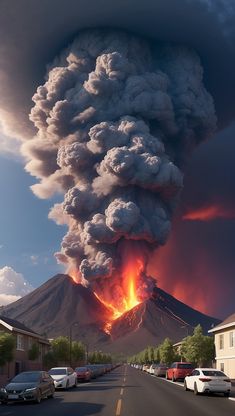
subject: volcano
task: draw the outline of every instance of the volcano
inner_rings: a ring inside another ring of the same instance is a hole
[[[115,320],[110,322],[110,311],[93,293],[90,289],[76,283],[67,275],[60,274],[53,277],[34,291],[15,302],[0,308],[1,315],[20,321],[37,332],[51,338],[62,335],[68,336],[72,326],[73,339],[78,339],[88,344],[90,349],[99,349],[115,353],[134,354],[149,345],[156,345],[160,343],[167,337],[176,342],[193,332],[193,328],[200,323],[205,333],[211,326],[220,323],[218,319],[210,317],[186,305],[159,288],[154,289],[151,298],[139,304]]]

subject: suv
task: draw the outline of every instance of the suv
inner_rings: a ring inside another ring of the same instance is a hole
[[[192,364],[193,363],[185,362],[174,362],[166,372],[166,379],[170,379],[174,382],[178,379],[183,379],[187,376],[191,375],[194,368]]]

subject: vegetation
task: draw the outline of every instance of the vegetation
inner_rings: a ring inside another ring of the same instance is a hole
[[[40,353],[39,346],[37,343],[34,343],[30,349],[28,351],[28,356],[29,360],[36,360],[39,356]]]
[[[0,334],[0,366],[4,366],[7,363],[12,361],[15,347],[15,337],[12,335],[4,332]]]
[[[110,354],[103,353],[100,351],[96,351],[89,353],[88,358],[86,352],[86,346],[82,342],[78,341],[73,341],[71,345],[71,352],[70,350],[70,342],[68,337],[61,336],[51,341],[51,349],[44,357],[44,364],[47,368],[63,364],[66,365],[71,361],[72,365],[77,365],[84,364],[87,360],[91,364],[108,363],[112,363],[112,358]],[[70,353],[72,354],[70,358]]]
[[[142,351],[135,355],[129,358],[129,363],[149,364],[162,362],[168,365],[175,361],[187,361],[191,362],[196,366],[211,365],[211,361],[213,360],[215,352],[214,351],[214,342],[212,337],[203,335],[202,327],[199,325],[195,327],[194,332],[192,336],[188,336],[183,339],[180,354],[175,350],[173,346],[173,342],[167,337],[160,345],[156,346],[149,346]]]
[[[204,336],[202,329],[199,324],[194,330],[193,336],[189,336],[184,339],[181,348],[181,354],[186,360],[191,362],[200,367],[205,366],[209,364],[210,365],[215,353],[214,348],[214,343],[213,338],[208,336]]]

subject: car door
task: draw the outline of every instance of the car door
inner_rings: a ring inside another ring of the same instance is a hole
[[[72,386],[74,385],[74,372],[72,368],[68,368],[69,385]]]
[[[191,390],[195,389],[194,388],[194,384],[196,377],[200,374],[198,370],[194,370],[191,375],[187,377],[187,387]]]

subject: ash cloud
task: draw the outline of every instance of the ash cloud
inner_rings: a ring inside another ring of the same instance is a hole
[[[46,198],[56,192],[64,193],[64,201],[52,209],[50,216],[58,223],[67,222],[69,229],[62,242],[61,251],[57,256],[58,260],[79,268],[82,280],[95,286],[98,278],[108,278],[120,270],[126,249],[125,242],[133,243],[134,251],[138,245],[143,246],[145,255],[166,242],[171,226],[171,221],[183,184],[182,167],[194,147],[214,133],[216,126],[216,119],[213,99],[203,85],[203,72],[199,57],[191,48],[161,43],[154,43],[126,32],[100,29],[83,31],[55,60],[48,70],[46,82],[38,88],[33,97],[34,105],[29,116],[38,131],[35,137],[23,145],[23,152],[29,160],[25,168],[39,179],[39,183],[31,187],[37,196]]]

